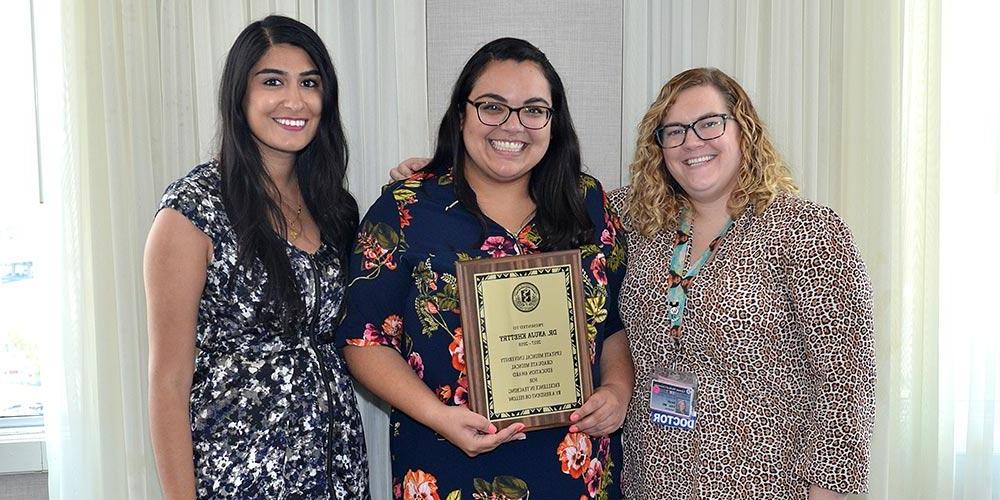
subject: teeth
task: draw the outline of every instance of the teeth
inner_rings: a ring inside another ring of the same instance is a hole
[[[684,161],[685,165],[692,166],[706,162],[714,158],[716,155],[706,155],[700,157],[692,158]]]
[[[275,121],[283,125],[294,127],[303,127],[306,121],[301,119],[293,119],[275,118]]]
[[[494,148],[501,151],[510,152],[518,152],[522,150],[526,147],[526,143],[518,141],[513,141],[491,140],[490,143]]]

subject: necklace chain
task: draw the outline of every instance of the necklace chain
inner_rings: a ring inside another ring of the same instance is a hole
[[[301,216],[303,207],[300,202],[294,210],[295,213],[294,218],[289,218],[286,214],[285,217],[288,223],[287,228],[287,240],[290,242],[294,242],[302,235],[302,225]],[[282,199],[281,203],[291,209],[293,207]]]

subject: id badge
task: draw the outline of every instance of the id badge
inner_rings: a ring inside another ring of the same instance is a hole
[[[696,423],[697,377],[694,373],[680,372],[669,370],[663,370],[653,374],[650,387],[650,420],[654,424],[669,428],[674,428],[686,430],[693,430]]]

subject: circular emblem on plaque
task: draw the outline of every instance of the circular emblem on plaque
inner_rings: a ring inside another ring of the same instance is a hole
[[[531,312],[538,306],[540,298],[540,293],[536,286],[526,281],[515,286],[512,293],[512,301],[514,306],[521,312]]]

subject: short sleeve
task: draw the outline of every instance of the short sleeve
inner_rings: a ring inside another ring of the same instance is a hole
[[[386,189],[362,220],[348,264],[347,273],[346,312],[343,320],[337,330],[336,339],[337,345],[369,346],[384,345],[401,352],[405,338],[403,319],[404,315],[405,300],[410,288],[411,270],[402,268],[402,255],[406,252],[407,246],[400,220],[401,216],[392,189]]]
[[[614,189],[607,193],[609,210],[614,212],[621,221],[624,217],[626,200],[631,187],[628,186],[624,186]]]
[[[206,164],[195,168],[192,172],[170,184],[166,189],[162,197],[157,211],[168,208],[178,211],[197,228],[215,240],[216,217],[220,210],[215,205],[222,202],[213,190],[213,186],[208,175],[208,169],[212,168],[212,164]]]
[[[814,392],[815,408],[803,437],[803,445],[797,466],[798,475],[810,483],[836,492],[859,493],[866,491],[871,440],[875,415],[875,367],[873,293],[867,271],[847,226],[831,209],[809,205],[798,217],[790,236],[784,243],[786,251],[786,274],[794,314],[805,340],[807,362],[812,372],[810,384]]]

